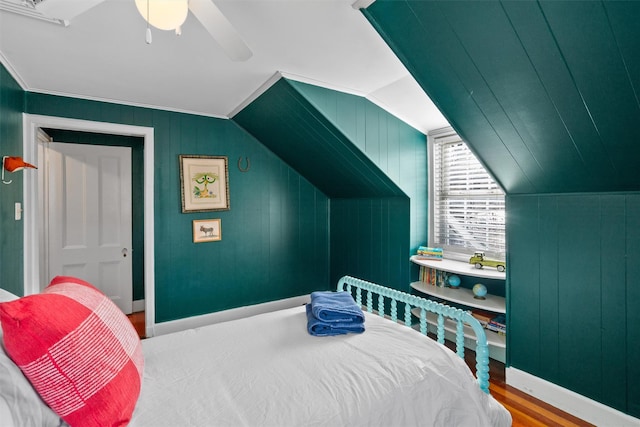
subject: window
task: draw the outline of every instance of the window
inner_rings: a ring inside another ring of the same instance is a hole
[[[504,259],[506,250],[505,243],[505,210],[504,193],[463,141],[450,127],[429,133],[430,177],[430,204],[429,245],[443,248],[446,257],[468,261],[469,255],[476,251],[483,251],[489,256]]]

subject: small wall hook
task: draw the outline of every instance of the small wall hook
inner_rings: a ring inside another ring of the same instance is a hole
[[[12,182],[12,180],[7,181],[6,182],[4,177],[5,171],[5,160],[10,156],[3,156],[2,161],[2,170],[1,175],[2,183],[7,184],[13,183]]]
[[[242,172],[247,172],[250,168],[251,167],[250,160],[247,156],[246,159],[246,168],[243,168],[242,165],[242,155],[238,160],[238,169]]]

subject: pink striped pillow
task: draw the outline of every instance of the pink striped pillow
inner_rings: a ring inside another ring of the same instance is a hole
[[[122,426],[129,422],[139,394],[142,380],[143,360],[140,340],[134,328],[127,318],[108,297],[88,283],[76,278],[57,276],[41,294],[27,296],[13,301],[0,304],[0,311],[5,349],[12,360],[17,364],[45,402],[71,426]]]

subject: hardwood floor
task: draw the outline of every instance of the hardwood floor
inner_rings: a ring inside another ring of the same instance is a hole
[[[489,373],[490,377],[490,391],[493,397],[498,401],[511,413],[513,421],[512,427],[545,427],[550,426],[571,427],[578,426],[582,427],[595,426],[589,423],[531,396],[505,383],[505,365],[500,362],[490,359]],[[465,354],[465,361],[475,375],[475,352],[467,350]],[[455,351],[455,344],[445,341],[448,347]]]
[[[593,425],[543,402],[505,383],[505,365],[492,359],[490,360],[490,392],[511,414],[513,419],[512,427],[545,427],[549,426],[572,427],[576,426],[585,427]],[[145,325],[144,312],[137,312],[128,316],[141,338],[145,338]],[[471,351],[466,351],[465,360],[475,374],[475,354]],[[453,347],[452,343],[446,342],[449,347]]]
[[[145,327],[145,312],[136,312],[127,316],[131,322],[141,338],[145,338],[146,334]]]

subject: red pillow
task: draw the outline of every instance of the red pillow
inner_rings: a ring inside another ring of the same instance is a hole
[[[57,276],[41,294],[27,296],[16,300],[0,304],[0,319],[2,326],[5,349],[12,360],[17,364],[46,403],[71,426],[115,426],[126,425],[130,419],[140,392],[143,368],[143,358],[140,340],[134,328],[127,318],[108,297],[88,283],[76,278]]]

